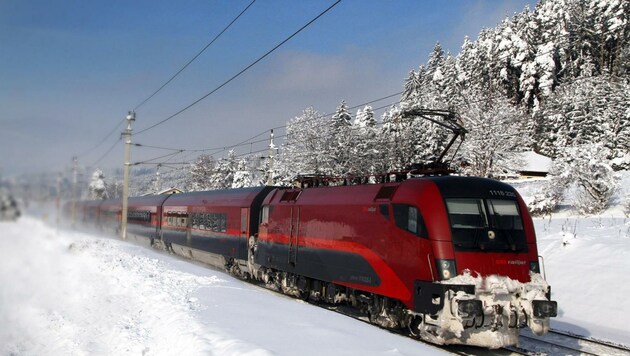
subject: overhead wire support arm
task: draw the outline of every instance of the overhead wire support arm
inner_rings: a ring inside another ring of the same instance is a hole
[[[145,160],[146,161],[141,161],[133,163],[132,164],[132,165],[136,165],[154,163],[152,162],[163,158],[174,156],[185,151],[181,150],[179,150],[179,151],[171,153],[157,157]]]

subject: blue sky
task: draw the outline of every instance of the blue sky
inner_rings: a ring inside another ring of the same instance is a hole
[[[122,127],[95,150],[86,152],[101,140],[135,107],[159,87],[230,22],[252,0],[200,0],[166,1],[2,0],[0,7],[0,177],[27,172],[63,172],[70,166],[72,156],[78,155],[81,166],[90,166],[114,144]],[[535,4],[531,1],[467,0],[343,0],[340,4],[278,50],[227,86],[172,120],[133,138],[135,142],[149,145],[196,149],[235,144],[275,126],[280,126],[310,105],[325,113],[333,112],[342,99],[352,106],[401,91],[407,73],[425,62],[435,43],[440,42],[445,49],[456,55],[465,35],[475,39],[482,27],[493,27],[504,18]],[[216,42],[167,87],[137,110],[136,132],[168,117],[212,90],[255,60],[329,6],[335,1],[257,0],[251,8]],[[98,165],[105,169],[122,167],[122,146],[121,142]],[[137,161],[161,155],[164,151],[134,149],[132,161]]]

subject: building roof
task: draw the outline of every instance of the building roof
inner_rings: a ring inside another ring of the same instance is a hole
[[[522,172],[535,172],[548,173],[552,163],[552,159],[548,157],[544,156],[532,151],[525,152],[521,152],[520,156],[524,163],[523,167],[519,170]]]

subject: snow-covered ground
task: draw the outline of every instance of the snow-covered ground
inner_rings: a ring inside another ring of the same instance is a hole
[[[630,304],[628,300],[630,296],[630,218],[624,214],[624,206],[630,197],[630,172],[623,172],[619,177],[619,190],[613,198],[611,207],[597,216],[579,216],[572,206],[575,196],[575,191],[568,191],[562,209],[550,217],[533,219],[537,234],[539,255],[543,256],[547,280],[552,287],[552,299],[558,301],[559,313],[557,318],[552,319],[552,327],[558,329],[624,344],[630,346]],[[519,191],[527,202],[546,181],[542,180],[509,182]]]
[[[323,355],[397,355],[442,354],[441,350],[388,332],[367,324],[243,282],[221,272],[150,249],[113,239],[76,232],[59,231],[32,217],[24,217],[14,223],[0,221],[0,355]]]
[[[253,355],[398,355],[439,354],[443,351],[347,317],[251,285],[218,271],[147,248],[110,238],[57,229],[32,216],[26,216],[15,222],[0,222],[0,355]],[[629,345],[630,295],[630,218],[624,217],[621,191],[614,207],[595,217],[577,217],[568,208],[550,218],[535,219],[540,253],[544,258],[546,275],[552,287],[553,299],[559,302],[559,315],[551,324],[555,328]],[[533,194],[540,182],[512,182],[527,199]],[[621,186],[629,186],[630,175],[626,174]]]

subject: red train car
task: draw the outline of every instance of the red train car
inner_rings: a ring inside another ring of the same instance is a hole
[[[121,218],[122,214],[122,203],[120,199],[109,199],[103,200],[99,208],[99,219],[97,225],[98,228],[107,232],[112,232],[118,235],[120,227]]]
[[[140,242],[145,242],[147,239],[152,245],[156,240],[160,241],[160,228],[163,216],[162,212],[164,201],[170,197],[169,195],[154,195],[152,196],[145,196],[129,198],[128,203],[128,207],[127,220],[128,218],[127,236],[130,238]]]
[[[163,243],[175,253],[201,261],[220,268],[226,268],[238,272],[244,269],[247,263],[247,245],[248,237],[258,233],[258,221],[260,204],[272,187],[255,187],[238,189],[185,193],[172,195],[164,201],[161,234]]]

